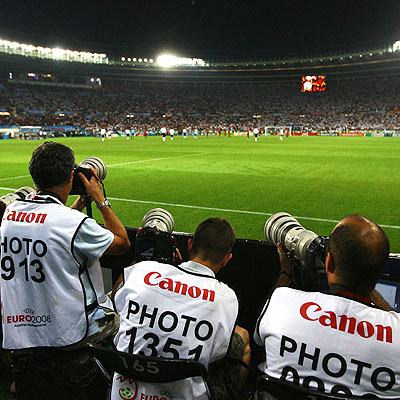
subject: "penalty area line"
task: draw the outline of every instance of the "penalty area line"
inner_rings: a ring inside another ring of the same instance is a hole
[[[212,207],[198,206],[180,204],[159,202],[151,201],[139,200],[118,198],[114,198],[110,197],[109,199],[111,200],[128,202],[144,204],[150,204],[175,207],[204,210],[217,211],[232,213],[245,214],[255,215],[270,216],[274,214],[272,213],[261,212],[242,210],[228,209]],[[340,221],[338,220],[327,219],[310,217],[296,216],[292,216],[297,219],[314,221],[321,222],[337,223]],[[382,227],[393,229],[400,229],[400,226],[387,225],[383,224],[378,224]]]

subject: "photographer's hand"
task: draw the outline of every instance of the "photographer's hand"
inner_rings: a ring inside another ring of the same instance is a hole
[[[101,184],[97,177],[96,171],[95,170],[91,168],[92,171],[94,175],[89,181],[82,173],[79,173],[79,176],[85,186],[86,192],[96,204],[98,204],[105,201],[105,197],[103,193]]]
[[[85,200],[85,196],[80,195],[74,202],[70,207],[70,208],[75,209],[79,211],[81,211],[85,208],[86,204]],[[92,201],[92,199],[89,200]]]
[[[116,215],[108,205],[104,205],[99,209],[104,223],[104,227],[109,230],[114,234],[114,240],[105,252],[105,254],[122,254],[128,252],[131,245],[125,228]],[[91,169],[95,176],[89,181],[85,177],[81,172],[79,175],[85,187],[87,193],[96,204],[97,205],[106,201],[106,199],[103,193],[101,184],[97,177],[95,170]]]

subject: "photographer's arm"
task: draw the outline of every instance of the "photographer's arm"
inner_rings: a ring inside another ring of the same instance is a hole
[[[86,205],[85,200],[83,196],[79,196],[70,207],[71,209],[75,209],[79,211],[82,211],[85,207]]]
[[[105,228],[111,231],[114,235],[114,240],[105,252],[105,254],[121,254],[127,252],[130,248],[131,245],[125,228],[109,206],[102,206],[100,209]],[[86,191],[93,201],[97,204],[104,202],[106,200],[99,181],[92,178],[89,182],[82,173],[78,173],[85,187]]]
[[[291,274],[291,269],[289,253],[288,254],[280,242],[277,245],[277,249],[279,256],[281,270],[280,271],[278,279],[274,287],[274,288],[281,287],[285,287],[289,286],[293,279],[292,275]]]

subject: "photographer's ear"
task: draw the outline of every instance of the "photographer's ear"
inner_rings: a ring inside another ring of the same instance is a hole
[[[226,266],[226,264],[230,261],[232,257],[232,253],[228,253],[230,254],[226,255],[221,265],[222,268]]]
[[[188,240],[188,254],[190,255],[192,248],[193,244],[193,240],[194,239],[190,238]]]
[[[334,259],[332,255],[332,253],[328,252],[326,258],[325,262],[325,266],[327,277],[329,274],[333,274],[335,270],[335,264]]]

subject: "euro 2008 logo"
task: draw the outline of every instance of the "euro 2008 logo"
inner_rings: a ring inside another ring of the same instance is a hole
[[[119,395],[121,399],[126,400],[132,400],[136,399],[138,391],[137,388],[136,382],[135,381],[136,390],[134,391],[132,387],[126,386],[119,389]]]

